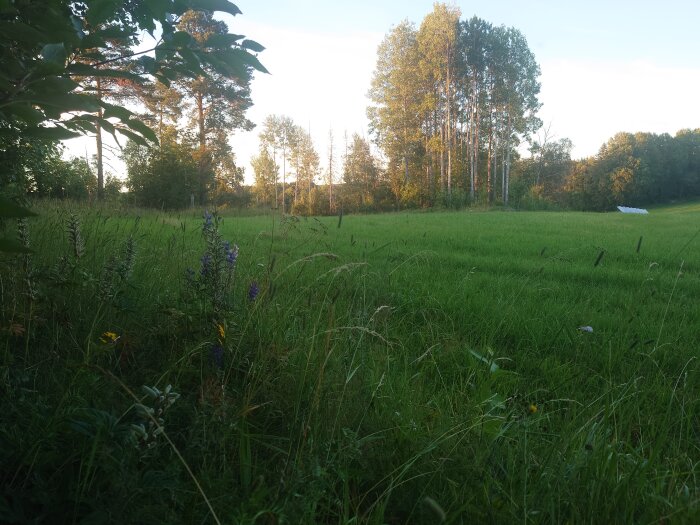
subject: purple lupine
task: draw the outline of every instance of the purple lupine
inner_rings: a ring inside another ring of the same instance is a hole
[[[235,265],[238,256],[239,250],[238,246],[235,243],[231,249],[230,244],[227,240],[225,244],[226,252],[226,258],[229,268],[233,268]]]
[[[210,272],[211,268],[212,258],[209,253],[205,253],[201,259],[201,267],[200,272],[201,276],[207,276]]]
[[[203,230],[206,231],[212,228],[213,226],[213,215],[207,211],[205,209],[204,218],[203,216],[204,220]]]
[[[250,285],[248,292],[248,300],[251,302],[255,301],[259,293],[259,287],[257,282],[253,281]]]
[[[185,272],[185,277],[187,282],[193,282],[195,279],[195,271],[191,268],[188,267]]]
[[[223,369],[224,363],[224,348],[220,345],[217,344],[212,347],[211,352],[211,359],[213,364],[219,369]]]

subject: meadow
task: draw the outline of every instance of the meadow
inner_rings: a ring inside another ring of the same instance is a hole
[[[310,218],[194,212],[164,213],[39,203],[21,238],[35,251],[31,256],[2,255],[0,357],[0,521],[6,523],[367,523],[697,523],[700,519],[700,378],[700,204],[658,208],[645,217],[611,213],[463,211]]]

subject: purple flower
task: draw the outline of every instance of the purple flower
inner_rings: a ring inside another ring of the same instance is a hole
[[[239,250],[238,246],[235,243],[232,249],[230,246],[230,244],[227,240],[225,244],[226,254],[226,258],[229,268],[233,268],[235,265],[238,256]]]
[[[194,281],[195,277],[195,271],[191,268],[188,267],[186,270],[185,275],[186,280],[189,282],[190,282]]]
[[[204,221],[203,230],[205,231],[212,228],[213,226],[213,215],[207,211],[205,210],[204,216],[203,217]]]
[[[206,253],[202,256],[201,260],[201,264],[200,275],[205,276],[209,274],[211,268],[212,258],[210,254]]]
[[[217,344],[212,347],[211,352],[211,359],[213,364],[219,369],[223,369],[224,363],[224,348],[220,345]]]
[[[259,287],[257,282],[253,281],[250,285],[248,292],[248,300],[251,302],[255,301],[259,293]]]

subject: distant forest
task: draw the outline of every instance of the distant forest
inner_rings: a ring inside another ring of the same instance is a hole
[[[700,129],[679,131],[676,136],[621,132],[604,144],[596,156],[578,160],[571,159],[572,143],[567,138],[553,139],[539,117],[540,69],[524,35],[518,29],[494,25],[477,17],[462,19],[458,8],[437,2],[418,26],[406,20],[389,30],[379,47],[372,81],[368,89],[368,134],[338,137],[329,132],[329,149],[319,153],[308,132],[288,117],[272,114],[260,125],[260,149],[251,163],[254,185],[244,185],[246,167],[240,165],[227,139],[232,132],[254,128],[245,114],[254,102],[250,84],[256,70],[265,72],[255,56],[264,49],[260,44],[229,33],[229,27],[206,12],[182,13],[172,31],[179,37],[180,57],[190,68],[166,76],[154,68],[149,56],[132,57],[128,51],[136,42],[134,35],[105,45],[103,60],[112,68],[103,72],[90,65],[90,49],[81,57],[26,38],[24,50],[8,35],[1,37],[8,56],[44,75],[48,88],[40,97],[47,109],[79,101],[61,111],[41,109],[56,127],[34,130],[38,106],[17,96],[6,108],[0,136],[0,188],[4,194],[53,198],[118,200],[133,205],[175,209],[193,205],[272,208],[301,215],[425,208],[460,208],[470,206],[500,206],[518,209],[550,209],[608,210],[619,204],[638,206],[700,196]],[[59,140],[78,133],[95,137],[97,156],[64,160]],[[104,133],[130,137],[119,152],[128,170],[123,182],[104,160]],[[236,52],[245,50],[245,62],[233,68],[217,58],[217,46],[229,46]],[[196,51],[207,77],[197,76],[191,52]],[[83,112],[69,121],[58,118],[69,110]],[[75,89],[92,98],[89,104],[73,94]],[[116,117],[127,123],[117,130]],[[57,85],[69,94],[54,93]]]

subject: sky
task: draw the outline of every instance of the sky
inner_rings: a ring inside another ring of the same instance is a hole
[[[696,30],[700,14],[700,1],[604,0],[573,1],[557,0],[491,0],[487,2],[449,1],[462,11],[462,19],[477,16],[493,24],[517,28],[523,33],[541,68],[540,114],[551,139],[570,138],[575,159],[596,154],[604,142],[619,131],[669,133],[685,128],[700,128],[700,31]],[[247,183],[254,179],[249,159],[258,151],[258,136],[264,119],[268,114],[286,115],[311,132],[323,165],[327,159],[329,130],[333,130],[336,155],[344,154],[344,135],[367,134],[366,96],[375,66],[377,47],[387,33],[400,22],[407,19],[419,26],[425,15],[432,11],[433,0],[286,0],[233,0],[244,14],[234,17],[222,16],[232,33],[243,34],[267,47],[258,57],[270,72],[269,76],[257,72],[252,84],[253,105],[247,117],[259,126],[251,132],[233,132],[230,138],[239,165],[245,168]]]

